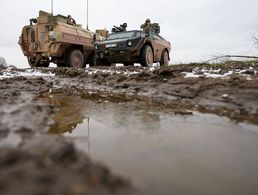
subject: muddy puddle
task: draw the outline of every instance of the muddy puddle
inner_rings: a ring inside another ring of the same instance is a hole
[[[90,94],[78,95],[54,94],[40,98],[41,101],[49,102],[59,108],[53,117],[55,124],[51,125],[49,132],[62,134],[69,139],[73,140],[77,147],[89,155],[91,160],[103,163],[109,167],[117,174],[130,178],[132,184],[138,188],[142,194],[155,195],[160,194],[165,195],[202,194],[227,195],[257,194],[258,190],[257,182],[258,178],[258,126],[232,121],[228,118],[215,115],[189,111],[179,114],[174,110],[153,102],[124,97]]]

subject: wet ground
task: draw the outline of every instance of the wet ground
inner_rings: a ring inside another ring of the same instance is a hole
[[[83,70],[62,68],[50,69],[34,69],[22,70],[11,68],[1,70],[0,79],[1,84],[0,107],[0,154],[0,192],[7,194],[67,194],[214,194],[257,194],[258,160],[257,150],[258,146],[258,64],[254,62],[243,63],[229,62],[231,63],[214,65],[198,64],[183,65],[166,68],[116,67],[102,67]]]
[[[258,172],[257,168],[258,160],[257,150],[258,146],[258,128],[254,125],[234,122],[227,118],[214,115],[188,111],[186,115],[176,115],[174,108],[167,108],[155,103],[132,99],[116,98],[104,96],[89,95],[77,96],[72,95],[56,94],[48,99],[61,109],[54,117],[56,123],[49,128],[50,133],[61,133],[68,139],[74,142],[79,149],[87,154],[92,160],[104,163],[118,174],[132,179],[134,185],[144,194],[152,195],[159,194],[169,195],[176,194],[254,194],[258,191],[256,183],[258,179]]]

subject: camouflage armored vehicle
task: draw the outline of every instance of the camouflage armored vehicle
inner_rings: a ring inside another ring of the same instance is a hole
[[[139,63],[144,67],[153,65],[153,63],[160,62],[161,65],[168,65],[170,60],[169,53],[171,49],[170,42],[167,41],[159,35],[159,31],[147,31],[149,32],[136,30],[130,31],[123,31],[121,28],[121,32],[117,32],[118,27],[117,29],[114,29],[113,33],[109,34],[106,40],[102,42],[97,42],[95,45],[96,52],[99,65],[109,65],[113,63],[122,63],[127,66],[128,65],[132,65],[135,63]]]
[[[61,15],[52,16],[52,14],[42,11],[39,12],[39,17],[30,20],[30,25],[26,26],[22,29],[22,33],[19,39],[19,44],[24,54],[28,59],[28,61],[31,67],[48,67],[50,62],[57,64],[57,66],[65,66],[76,67],[81,68],[86,66],[86,64],[95,65],[94,41],[96,34],[84,29],[82,29],[81,25],[76,25],[75,20],[71,18],[71,16],[66,17]]]

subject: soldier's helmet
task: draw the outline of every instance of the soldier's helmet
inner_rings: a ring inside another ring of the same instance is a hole
[[[150,19],[145,19],[147,20],[144,22],[149,23],[152,21]]]
[[[71,15],[69,15],[66,17],[70,19],[71,17]]]

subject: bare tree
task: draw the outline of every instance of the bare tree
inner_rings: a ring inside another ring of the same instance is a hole
[[[254,35],[253,34],[252,39],[253,41],[256,46],[258,46],[258,36]]]
[[[228,55],[223,54],[219,55],[214,55],[208,60],[204,62],[210,63],[208,62],[214,62],[218,61],[221,62],[225,62],[230,61],[234,59],[238,59],[242,60],[247,59],[258,59],[258,56],[254,56],[238,55]]]

